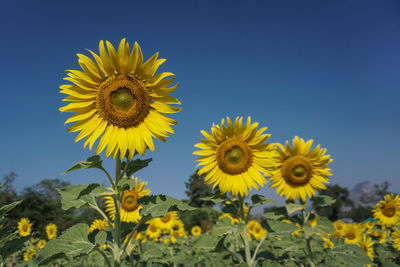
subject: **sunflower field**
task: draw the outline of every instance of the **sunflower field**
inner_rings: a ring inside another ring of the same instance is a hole
[[[221,119],[220,123],[213,123],[209,131],[201,130],[202,135],[193,152],[197,157],[197,174],[204,177],[203,183],[212,186],[212,194],[200,199],[221,206],[221,213],[210,227],[203,225],[184,225],[184,216],[199,209],[168,195],[154,195],[140,175],[140,170],[151,167],[151,159],[142,159],[148,149],[155,153],[155,139],[166,142],[177,122],[169,116],[181,110],[181,102],[171,95],[178,86],[173,73],[167,72],[157,73],[158,67],[166,61],[156,53],[145,61],[140,46],[135,42],[132,48],[123,38],[116,49],[110,42],[100,41],[98,53],[88,50],[88,55],[78,54],[80,70],[69,70],[60,89],[67,103],[58,110],[72,113],[65,123],[72,123],[67,132],[77,132],[75,142],[83,140],[83,145],[96,154],[69,167],[65,172],[95,168],[104,172],[108,179],[109,187],[104,187],[97,183],[74,185],[58,189],[63,210],[90,208],[98,214],[101,219],[94,219],[91,224],[78,223],[60,233],[56,224],[50,223],[43,229],[36,231],[30,218],[21,217],[14,229],[6,228],[7,214],[21,203],[14,202],[0,207],[0,266],[254,266],[400,266],[400,196],[388,193],[372,210],[373,218],[362,223],[332,221],[318,214],[317,209],[335,204],[336,199],[318,193],[329,185],[332,172],[329,165],[333,160],[324,147],[297,136],[283,144],[269,142],[270,135],[262,124],[243,117]],[[257,218],[252,215],[252,210],[259,206],[275,204],[274,200],[256,192],[267,183],[277,194],[286,198],[284,209],[268,212]],[[106,170],[103,166],[102,152],[105,158],[111,157],[115,162],[115,170]],[[99,200],[104,201],[105,207],[99,206]]]

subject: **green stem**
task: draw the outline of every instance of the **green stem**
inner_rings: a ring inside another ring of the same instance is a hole
[[[254,265],[256,259],[256,255],[257,255],[260,248],[263,242],[265,241],[267,234],[265,234],[265,235],[261,241],[260,241],[255,250],[253,256],[251,260],[252,265]]]
[[[248,265],[248,266],[252,267],[251,253],[250,251],[249,240],[247,234],[247,230],[245,214],[244,209],[244,198],[239,194],[240,215],[240,216],[245,225],[244,227],[243,234],[242,232],[245,245],[245,252],[246,262]]]
[[[140,221],[132,230],[128,237],[127,242],[125,242],[123,249],[124,253],[126,251],[127,247],[129,244],[129,243],[131,240],[134,233],[139,226],[140,225]]]
[[[100,169],[104,171],[107,176],[107,178],[108,178],[111,185],[114,190],[117,188],[115,188],[116,186],[114,182],[109,173],[108,173],[106,169],[105,169],[101,166],[100,165]]]
[[[307,253],[306,254],[311,267],[315,267],[313,253],[311,247],[311,238],[308,233],[304,232],[304,237],[305,237]],[[303,218],[303,228],[304,230],[304,225],[307,223],[308,219],[310,216],[310,212],[307,212],[307,214],[303,208],[302,212]]]
[[[97,247],[96,246],[96,250],[102,255],[106,262],[108,267],[112,267],[112,266],[107,256],[104,252],[105,251],[103,251]]]
[[[120,209],[121,197],[119,192],[117,190],[117,194],[114,196],[115,218],[115,225],[114,242],[115,240],[114,247],[114,267],[119,267],[121,262],[121,228],[120,213]],[[121,172],[121,167],[120,152],[118,152],[116,157],[116,161],[115,180],[116,178],[115,184],[118,184],[119,177]]]

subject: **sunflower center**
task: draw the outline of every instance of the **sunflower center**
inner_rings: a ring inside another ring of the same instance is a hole
[[[122,208],[128,212],[136,210],[139,206],[138,202],[137,201],[138,197],[136,193],[134,192],[125,192],[123,197],[122,204]]]
[[[283,178],[287,181],[286,182],[292,185],[303,185],[308,183],[312,176],[312,165],[308,158],[299,155],[290,157],[283,162],[281,170]]]
[[[223,172],[228,174],[235,175],[245,172],[248,170],[252,163],[252,155],[250,150],[248,146],[243,141],[236,139],[229,139],[220,144],[217,150],[217,162],[220,168]]]
[[[346,237],[351,240],[355,239],[355,237],[356,237],[354,233],[349,233],[349,235],[348,233]]]
[[[150,227],[150,231],[153,232],[157,232],[157,228],[158,229],[156,226],[153,225]]]
[[[386,206],[385,206],[382,212],[386,217],[393,217],[395,215],[396,211],[395,207],[392,205],[388,205]]]
[[[24,232],[28,231],[28,225],[24,224],[22,227],[22,229]]]
[[[147,90],[143,84],[138,80],[128,75],[115,75],[110,77],[100,85],[96,99],[96,106],[100,116],[112,125],[123,128],[130,128],[139,125],[148,115],[150,108],[151,99]]]
[[[160,218],[160,220],[164,223],[166,223],[170,221],[171,217],[168,213],[166,216]]]

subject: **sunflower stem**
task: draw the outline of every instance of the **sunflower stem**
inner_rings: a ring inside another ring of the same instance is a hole
[[[315,266],[314,262],[313,255],[311,247],[311,237],[305,231],[304,237],[305,237],[307,253],[306,253],[310,266],[313,267]],[[307,214],[303,208],[302,212],[303,218],[303,229],[304,227],[304,226],[307,222],[310,215],[310,212],[307,212]]]
[[[105,260],[106,263],[108,267],[112,267],[112,266],[107,256],[104,252],[105,251],[102,251],[99,247],[95,247],[95,251],[96,250],[102,255]]]
[[[247,230],[245,214],[244,209],[244,198],[239,193],[239,196],[240,214],[241,219],[245,224],[243,231],[243,237],[245,245],[245,251],[246,263],[251,267],[252,267],[252,262],[250,249],[248,236],[247,235]]]
[[[121,196],[118,190],[118,188],[116,188],[117,190],[117,194],[114,199],[115,213],[115,233],[114,240],[115,238],[114,251],[114,267],[119,267],[121,262],[121,229],[120,210]],[[116,157],[116,161],[115,180],[116,178],[115,185],[119,184],[118,183],[121,171],[121,167],[120,152],[118,152]]]

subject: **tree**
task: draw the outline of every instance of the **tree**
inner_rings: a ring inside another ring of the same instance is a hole
[[[321,207],[317,207],[316,210],[319,215],[327,217],[332,221],[335,221],[339,219],[346,218],[350,215],[349,212],[354,206],[354,202],[350,199],[349,195],[349,191],[345,188],[338,185],[327,185],[327,189],[320,191],[320,195],[328,195],[336,200],[334,204],[330,206]]]
[[[191,175],[188,182],[184,182],[187,189],[185,192],[188,197],[189,197],[188,204],[195,207],[212,206],[213,206],[213,202],[201,200],[201,198],[206,197],[212,195],[212,188],[211,186],[204,183],[204,176],[199,176],[196,171],[195,173]]]

